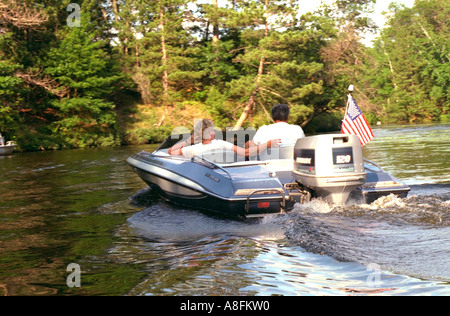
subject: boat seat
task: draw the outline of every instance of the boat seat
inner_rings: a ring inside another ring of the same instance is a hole
[[[294,146],[279,146],[281,147],[273,148],[269,148],[259,154],[259,159],[262,161],[268,160],[289,159],[293,159],[294,153]]]
[[[208,160],[213,162],[222,164],[227,163],[232,163],[241,161],[245,161],[245,158],[243,157],[238,156],[234,151],[230,151],[226,150],[221,152],[215,152],[217,153],[211,152],[204,153],[200,156]]]

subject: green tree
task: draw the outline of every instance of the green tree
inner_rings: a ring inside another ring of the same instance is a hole
[[[47,46],[48,33],[44,32],[46,24],[50,23],[50,19],[43,6],[38,3],[31,1],[19,2],[15,0],[5,0],[0,3],[0,110],[0,129],[10,138],[17,140],[23,148],[21,135],[29,130],[31,124],[46,122],[51,114],[44,103],[46,93],[43,87],[43,81],[39,79],[39,68],[35,66],[41,55],[41,49]]]
[[[389,22],[389,27],[383,30],[380,37],[375,44],[372,54],[377,62],[374,72],[374,83],[379,91],[375,100],[383,105],[383,111],[388,121],[419,122],[438,120],[440,116],[445,116],[448,112],[450,103],[449,99],[450,81],[449,69],[450,61],[450,53],[448,44],[450,39],[448,32],[450,11],[450,5],[447,1],[439,0],[432,0],[428,1],[417,1],[411,9],[400,6],[390,7],[394,14]]]
[[[269,102],[274,96],[283,98],[284,97],[274,90],[268,82],[269,77],[275,78],[274,73],[267,75],[269,65],[274,65],[283,62],[278,58],[280,51],[276,51],[276,46],[280,43],[279,40],[271,38],[272,35],[276,37],[279,33],[276,29],[286,27],[295,24],[295,5],[293,1],[242,1],[238,2],[239,6],[232,18],[232,22],[243,27],[244,29],[241,34],[242,45],[245,47],[242,54],[238,55],[234,60],[242,65],[242,69],[245,74],[230,82],[229,91],[230,97],[241,102],[245,100],[245,105],[240,116],[233,129],[239,129],[247,119],[258,103],[262,105],[262,109],[266,114],[267,111],[263,103]]]
[[[13,74],[20,68],[20,66],[12,64],[6,61],[0,61],[0,132],[9,139],[19,127],[19,113],[20,109],[21,95],[25,88],[23,80]]]
[[[129,34],[125,36],[128,40],[121,40],[120,47],[128,59],[132,74],[139,86],[141,92],[145,97],[143,102],[161,103],[170,106],[187,95],[195,88],[202,73],[197,67],[193,57],[199,53],[190,35],[183,26],[184,18],[184,10],[187,0],[160,0],[154,1],[140,0],[133,3],[125,1],[118,13],[123,21],[121,27],[125,27],[126,32],[120,29],[118,34]]]
[[[52,106],[58,110],[58,119],[53,124],[53,133],[60,135],[64,140],[64,145],[72,147],[79,147],[105,145],[111,145],[118,141],[115,134],[116,128],[116,116],[113,110],[116,105],[112,102],[114,94],[121,86],[121,81],[125,79],[117,65],[117,61],[108,54],[108,48],[104,42],[96,39],[96,33],[89,30],[89,14],[85,12],[82,15],[81,27],[64,27],[59,34],[60,39],[55,47],[50,50],[45,61],[45,74],[57,81],[63,88],[63,92],[51,102]]]

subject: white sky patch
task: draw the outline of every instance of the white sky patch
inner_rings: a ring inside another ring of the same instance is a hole
[[[374,6],[374,12],[368,16],[372,22],[380,28],[385,27],[387,20],[383,13],[383,12],[387,12],[389,7],[391,3],[395,3],[402,4],[410,8],[414,5],[414,0],[377,0]],[[297,2],[299,9],[299,14],[303,14],[308,12],[312,12],[319,8],[323,4],[332,5],[334,2],[334,0],[299,0]],[[363,43],[368,46],[371,46],[372,41],[379,35],[378,31],[376,34],[370,33],[366,34],[365,39],[363,39]],[[213,2],[210,0],[199,0],[194,2],[197,4],[202,4],[206,3],[210,4]],[[218,0],[219,6],[224,6],[230,1],[224,0]],[[195,4],[188,4],[189,9],[195,9]]]

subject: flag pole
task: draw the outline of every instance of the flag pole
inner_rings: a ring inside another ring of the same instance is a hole
[[[353,91],[354,90],[354,86],[352,85],[351,84],[348,88],[349,94],[348,93],[348,98],[345,111],[344,118],[342,121],[344,120],[348,112],[348,108],[350,103],[351,96],[352,98],[351,94]]]

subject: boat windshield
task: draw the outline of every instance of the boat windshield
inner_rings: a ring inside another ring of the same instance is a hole
[[[236,131],[227,130],[223,131],[217,130],[215,132],[215,139],[224,140],[240,147],[244,147],[246,142],[252,139],[256,131],[256,130],[250,128],[246,130],[241,129]],[[202,154],[201,156],[216,163],[223,164],[252,160],[257,160],[256,156],[250,159],[238,156],[234,151],[225,150],[223,151],[207,152]],[[167,151],[178,142],[188,140],[192,135],[188,133],[183,134],[172,134],[152,153],[159,156],[170,156]]]
[[[236,131],[228,130],[223,131],[219,130],[215,130],[215,139],[225,140],[226,141],[232,143],[237,146],[244,147],[246,142],[250,141],[256,132],[256,130],[250,128],[246,130],[241,129]],[[180,141],[184,141],[188,140],[191,136],[188,132],[183,134],[173,134],[168,137],[156,150],[164,149],[168,149]]]
[[[281,146],[278,148],[270,148],[257,156],[251,157],[244,157],[237,155],[234,151],[228,150],[216,150],[203,153],[199,156],[215,163],[226,165],[241,162],[258,162],[272,160],[288,159],[293,160],[293,145],[288,146]],[[216,131],[216,139],[223,139],[240,147],[244,147],[246,142],[253,137],[254,130],[240,130],[238,131]],[[190,134],[175,134],[168,137],[153,153],[153,155],[167,157],[171,157],[168,152],[169,148],[181,141],[185,141],[190,138]],[[177,159],[187,159],[182,157],[177,157]]]

